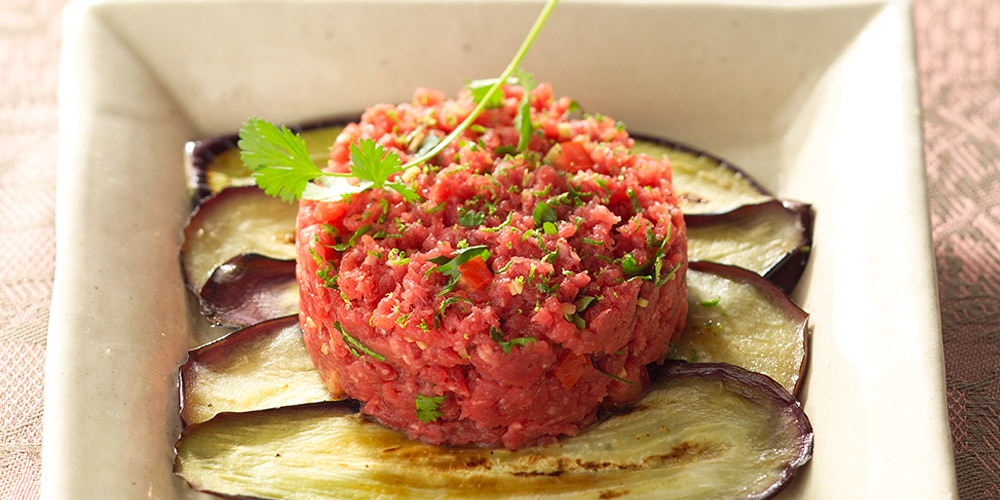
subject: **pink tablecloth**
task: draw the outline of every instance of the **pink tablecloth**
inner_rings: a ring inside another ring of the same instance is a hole
[[[921,82],[927,170],[942,317],[949,404],[960,498],[975,499],[1000,498],[1000,3],[996,0],[914,0],[914,15]],[[0,313],[0,499],[37,499],[40,485],[40,457],[44,347],[54,271],[57,64],[59,45],[59,12],[65,0],[1,0],[0,5]]]

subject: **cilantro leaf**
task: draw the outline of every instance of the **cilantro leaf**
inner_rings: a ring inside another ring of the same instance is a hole
[[[362,139],[358,143],[350,145],[350,154],[352,165],[351,174],[361,180],[366,180],[372,183],[375,188],[382,188],[389,176],[402,170],[399,156],[393,152],[387,152],[372,139]]]
[[[416,395],[415,399],[415,403],[417,418],[423,422],[427,423],[437,421],[443,414],[438,409],[440,405],[446,397],[442,396],[432,397]]]
[[[252,175],[258,186],[271,196],[280,197],[283,201],[292,202],[301,195],[309,181],[325,175],[312,160],[306,148],[304,140],[284,126],[280,128],[262,119],[251,118],[240,128],[238,146],[241,150],[240,157],[244,165],[253,171]]]
[[[343,186],[335,187],[320,185],[309,189],[308,198],[328,201],[337,200],[353,192],[359,192],[372,186],[382,189],[391,174],[409,167],[418,165],[432,158],[469,128],[498,92],[501,83],[511,77],[542,29],[559,0],[547,0],[526,37],[508,65],[499,77],[491,82],[473,110],[451,133],[424,152],[424,147],[416,158],[401,167],[399,157],[370,140],[351,147],[352,174],[326,174],[314,164],[306,151],[303,140],[285,128],[279,129],[263,120],[250,119],[240,132],[241,160],[252,170],[258,184],[268,195],[280,197],[289,202],[302,196],[310,181],[322,177],[356,177],[372,184],[347,190]],[[393,182],[389,186],[411,201],[418,198],[415,193]],[[529,133],[522,136],[522,142],[527,141]],[[529,110],[527,126],[531,127]],[[476,88],[486,87],[477,83]]]
[[[417,202],[422,200],[421,196],[409,185],[399,182],[387,182],[384,187],[392,189],[401,195],[405,201],[412,203]]]
[[[485,102],[484,106],[489,109],[501,107],[503,95],[499,92],[495,92],[487,99],[490,89],[497,83],[498,79],[492,78],[490,79],[481,79],[468,81],[466,86],[471,92],[474,102],[479,103]]]

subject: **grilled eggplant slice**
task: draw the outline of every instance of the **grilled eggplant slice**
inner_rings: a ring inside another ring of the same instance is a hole
[[[226,413],[187,428],[176,445],[175,471],[196,489],[244,498],[321,499],[362,498],[399,499],[422,498],[534,498],[676,498],[769,499],[787,485],[795,471],[810,459],[814,440],[811,427],[799,404],[779,385],[767,377],[728,365],[693,365],[678,363],[654,370],[650,392],[631,407],[620,410],[576,436],[557,443],[514,451],[432,446],[410,441],[402,434],[360,416],[353,402],[324,403],[245,413]]]
[[[753,272],[737,267],[707,262],[694,262],[689,265],[687,277],[689,305],[685,328],[668,355],[672,359],[686,360],[690,362],[727,363],[769,376],[795,395],[807,365],[808,349],[808,315],[771,283]]]
[[[267,195],[255,186],[228,188],[217,194],[203,200],[189,220],[184,232],[184,241],[180,251],[187,286],[198,295],[216,268],[234,256],[246,253],[255,253],[281,259],[295,259],[295,220],[298,207]]]
[[[298,313],[299,296],[295,273],[295,261],[275,259],[257,254],[241,254],[229,260],[217,268],[202,288],[199,299],[203,316],[213,325],[240,328],[255,324],[265,320]]]
[[[189,352],[188,359],[180,369],[181,405],[181,419],[189,424],[205,421],[222,412],[241,412],[329,400],[333,399],[310,359],[303,342],[297,316],[287,316],[258,324],[232,333],[220,339]]]
[[[804,270],[811,249],[813,229],[813,213],[811,205],[792,201],[772,200],[764,203],[743,206],[724,214],[704,215],[684,215],[687,226],[688,256],[690,261],[709,261],[738,266],[751,270],[763,276],[787,293],[794,289]]]
[[[673,174],[673,181],[681,201],[681,210],[686,214],[726,213],[740,206],[765,202],[775,197],[743,171],[724,160],[679,143],[653,138],[637,137],[632,152],[647,154],[654,157],[667,156],[671,162]]]

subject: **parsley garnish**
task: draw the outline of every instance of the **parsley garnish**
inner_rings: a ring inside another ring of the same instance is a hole
[[[427,423],[437,421],[443,415],[438,409],[440,405],[446,397],[442,396],[432,397],[416,395],[415,399],[415,403],[417,418],[423,422]]]
[[[362,353],[366,354],[380,361],[385,361],[385,357],[372,350],[350,335],[346,331],[342,326],[339,321],[334,321],[334,327],[341,333],[342,338],[352,355],[360,358]]]
[[[520,337],[514,338],[508,341],[503,340],[503,332],[496,328],[491,326],[489,330],[491,339],[497,342],[505,354],[509,354],[513,347],[514,346],[523,346],[529,343],[536,342],[537,339],[530,337]]]

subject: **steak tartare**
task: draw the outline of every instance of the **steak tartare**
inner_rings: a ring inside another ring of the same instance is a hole
[[[640,396],[648,379],[644,365],[664,360],[671,340],[681,332],[687,308],[685,274],[687,267],[685,227],[674,190],[668,161],[631,153],[632,140],[622,126],[606,116],[578,114],[570,98],[554,98],[549,84],[536,85],[527,96],[531,125],[516,117],[526,89],[507,83],[501,99],[478,116],[474,124],[427,163],[401,172],[394,178],[420,196],[411,202],[393,190],[370,189],[333,202],[301,200],[297,224],[297,277],[300,287],[300,318],[307,349],[331,391],[362,401],[363,412],[415,439],[435,444],[502,446],[513,449],[574,435],[595,420],[599,406],[628,403]],[[468,89],[452,101],[436,90],[417,89],[411,103],[371,106],[358,123],[348,125],[331,148],[328,172],[350,172],[350,145],[370,138],[405,161],[437,143],[470,114],[477,103]]]

